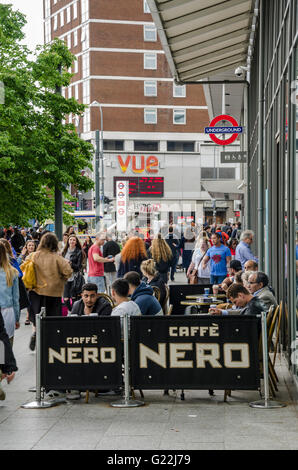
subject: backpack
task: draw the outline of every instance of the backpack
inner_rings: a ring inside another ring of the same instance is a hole
[[[47,285],[45,284],[42,286],[37,286],[36,276],[34,262],[33,255],[31,259],[28,259],[23,262],[20,267],[23,273],[23,277],[22,280],[26,288],[26,289],[31,290],[36,288],[37,287],[44,287]]]

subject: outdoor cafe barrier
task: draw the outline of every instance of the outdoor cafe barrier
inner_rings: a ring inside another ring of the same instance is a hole
[[[44,317],[44,310],[37,318],[36,401],[22,405],[26,408],[45,408],[55,405],[66,399],[42,400],[42,390],[47,389],[85,390],[112,389],[124,386],[124,398],[110,405],[118,407],[129,407],[142,406],[144,402],[131,400],[131,389],[169,389],[260,390],[260,376],[258,350],[258,340],[260,319],[255,316],[227,316],[223,317],[206,315],[190,316],[146,316],[100,317],[95,316],[73,317]],[[258,408],[272,408],[284,405],[269,400],[268,377],[268,362],[264,360],[265,401],[254,403]],[[267,358],[266,313],[262,319],[263,353]],[[123,321],[123,341],[121,337],[121,327],[120,320]],[[122,358],[124,358],[124,369],[122,369]]]

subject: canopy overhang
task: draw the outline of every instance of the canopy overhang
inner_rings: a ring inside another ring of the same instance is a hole
[[[246,64],[253,17],[256,0],[147,0],[153,19],[155,23],[173,76],[177,82],[184,83],[197,82],[203,79],[208,79],[224,72],[233,70],[237,67]]]

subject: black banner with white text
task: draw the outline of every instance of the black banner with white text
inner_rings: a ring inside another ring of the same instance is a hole
[[[134,388],[151,389],[229,389],[234,390],[238,389],[257,390],[260,386],[258,350],[258,336],[260,319],[253,316],[223,316],[198,315],[198,316],[152,317],[131,317],[131,338],[130,342],[131,354],[131,384]]]

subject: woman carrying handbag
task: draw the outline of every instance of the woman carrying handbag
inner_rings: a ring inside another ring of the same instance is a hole
[[[205,269],[203,269],[201,263],[206,253],[210,246],[208,239],[204,238],[198,238],[196,244],[193,254],[191,263],[187,272],[187,276],[190,284],[210,284],[210,263],[209,261]]]

